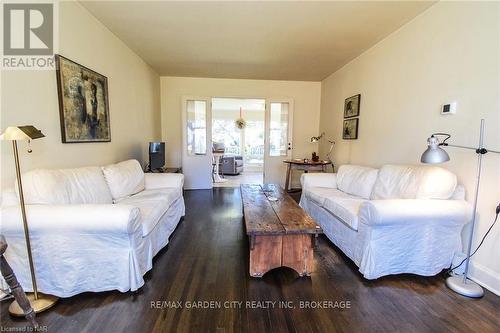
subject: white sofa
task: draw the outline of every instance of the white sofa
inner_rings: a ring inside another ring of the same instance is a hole
[[[313,173],[303,174],[301,178],[302,190],[300,205],[322,228],[326,236],[356,264],[365,278],[374,279],[390,274],[411,273],[427,276],[432,276],[450,266],[455,252],[461,249],[461,231],[464,225],[470,221],[472,216],[471,206],[464,200],[465,195],[463,186],[457,184],[457,177],[443,168],[423,166],[383,165],[380,170],[354,165],[342,165],[336,174],[326,173]]]
[[[143,275],[152,268],[152,259],[168,242],[171,235],[185,212],[182,188],[184,179],[182,174],[172,174],[144,173],[138,161],[131,160],[108,166],[53,170],[36,170],[24,173],[22,177],[32,249],[35,263],[38,291],[62,297],[67,297],[86,291],[98,292],[117,289],[122,292],[138,290],[144,283]],[[32,291],[20,210],[16,192],[12,190],[4,194],[1,211],[1,233],[5,235],[8,243],[6,257],[25,291]]]

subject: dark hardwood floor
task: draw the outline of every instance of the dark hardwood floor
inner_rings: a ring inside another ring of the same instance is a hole
[[[239,189],[221,188],[212,190],[187,191],[185,195],[187,215],[174,234],[168,247],[157,255],[152,271],[147,273],[145,286],[135,293],[122,293],[115,291],[100,293],[86,293],[62,300],[52,309],[38,316],[40,323],[47,326],[48,332],[482,332],[500,332],[500,298],[489,292],[480,300],[464,298],[445,288],[443,276],[423,277],[411,275],[390,276],[373,281],[363,279],[352,262],[348,259],[323,236],[320,236],[314,258],[314,272],[310,278],[298,278],[295,272],[286,268],[274,269],[261,279],[248,277],[248,242],[244,232]],[[1,303],[1,331],[25,328],[25,320],[10,318],[7,308],[10,301]],[[187,308],[196,301],[214,301],[213,306],[220,304],[222,308]],[[301,302],[307,301],[321,302],[326,308],[309,309],[301,308]],[[182,302],[182,308],[153,308],[158,300],[161,306]],[[267,304],[258,302],[283,301],[269,308],[258,308]],[[234,301],[232,308],[224,308],[225,301]],[[349,308],[341,308],[347,302],[351,303]]]

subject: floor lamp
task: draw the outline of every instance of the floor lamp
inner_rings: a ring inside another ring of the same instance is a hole
[[[477,206],[482,167],[482,159],[483,155],[489,152],[500,153],[499,151],[487,150],[483,145],[485,120],[481,118],[479,144],[478,148],[450,144],[446,142],[452,136],[445,133],[434,133],[428,139],[428,149],[422,154],[421,159],[422,163],[436,164],[445,162],[451,159],[445,150],[440,146],[447,146],[473,150],[477,153],[477,168],[475,189],[473,207],[473,213],[471,230],[469,235],[467,253],[465,261],[465,271],[463,277],[459,276],[451,276],[446,279],[446,285],[452,290],[462,295],[469,297],[482,297],[484,293],[481,286],[467,278],[468,275],[472,244],[474,230],[477,213]],[[445,138],[440,142],[439,138],[440,136]]]
[[[29,264],[33,289],[33,294],[28,295],[28,298],[35,313],[41,312],[53,306],[58,298],[54,296],[42,294],[38,292],[37,288],[35,272],[31,249],[30,239],[26,213],[20,168],[18,149],[17,145],[17,141],[28,141],[28,143],[32,140],[44,137],[44,134],[33,126],[27,125],[29,126],[8,127],[0,137],[0,140],[12,141],[16,172],[16,178],[19,191],[19,197],[22,217]],[[23,310],[15,300],[9,307],[9,312],[15,316],[24,316]],[[31,149],[28,147],[28,153],[31,153]]]
[[[328,161],[331,161],[331,155],[333,148],[335,144],[335,141],[331,140],[329,140],[327,141],[331,144],[330,145],[329,151],[326,156]],[[319,142],[323,137],[325,134],[325,132],[322,132],[319,136],[315,136],[311,137],[310,142],[313,143]]]

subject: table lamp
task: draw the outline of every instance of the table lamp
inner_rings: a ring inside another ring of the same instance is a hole
[[[452,136],[446,133],[434,133],[427,139],[428,147],[422,155],[421,160],[422,163],[436,164],[446,162],[450,160],[449,154],[440,146],[445,146],[474,150],[477,155],[477,169],[473,208],[473,213],[471,230],[468,241],[467,255],[465,261],[465,271],[463,277],[459,276],[451,276],[446,279],[446,285],[452,290],[464,296],[471,297],[483,297],[484,291],[480,285],[467,278],[468,274],[471,254],[473,236],[477,212],[477,206],[481,174],[482,164],[482,156],[488,152],[499,153],[499,151],[489,150],[483,147],[484,131],[484,119],[481,119],[479,144],[478,148],[450,144],[446,142]],[[438,140],[440,136],[444,137],[443,141]]]
[[[18,126],[8,127],[0,137],[0,140],[12,141],[15,162],[16,174],[16,178],[19,191],[19,197],[22,217],[30,271],[33,289],[33,294],[29,294],[28,298],[35,313],[41,312],[53,306],[58,298],[54,296],[42,294],[38,292],[37,288],[35,272],[33,261],[26,213],[20,167],[17,141],[28,141],[28,153],[33,152],[29,146],[30,141],[36,139],[44,137],[44,134],[33,126],[28,125],[26,126]],[[22,309],[15,300],[9,307],[9,312],[15,316],[23,316],[24,314]]]
[[[335,141],[327,139],[330,144],[330,147],[328,152],[326,156],[328,161],[331,161],[331,155],[333,148],[335,144]],[[310,142],[313,143],[319,142],[324,136],[326,132],[322,132],[319,136],[315,136],[311,137]]]

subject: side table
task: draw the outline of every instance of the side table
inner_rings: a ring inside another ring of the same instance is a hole
[[[327,165],[331,165],[333,171],[334,169],[334,165],[332,161],[319,161],[315,162],[311,160],[303,159],[293,159],[287,160],[282,161],[287,165],[287,170],[285,186],[285,191],[289,192],[294,191],[289,189],[292,174],[292,170],[301,170],[306,173],[310,171],[314,171],[325,172],[327,171]]]

